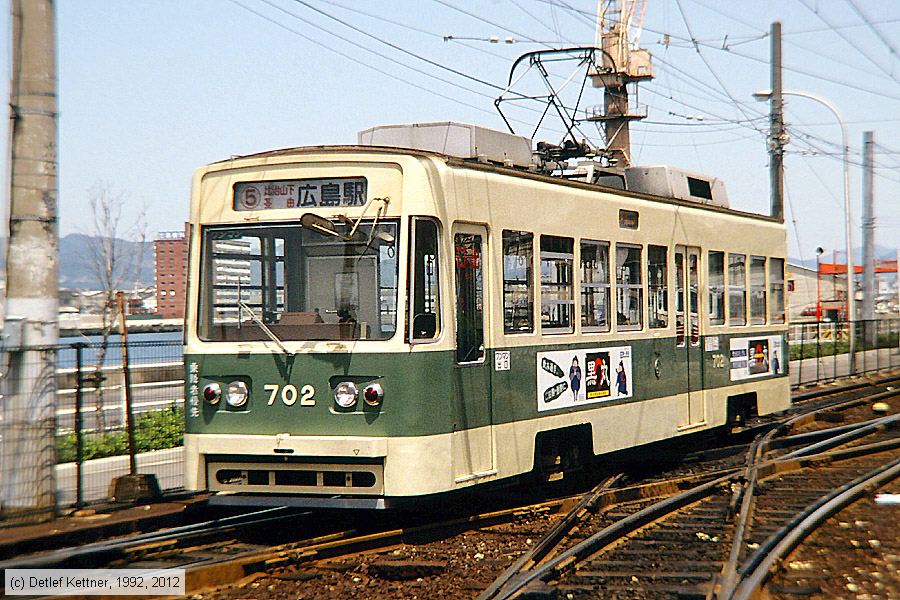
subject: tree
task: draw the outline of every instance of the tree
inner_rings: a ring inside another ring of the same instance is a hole
[[[102,295],[101,324],[101,340],[93,373],[93,382],[95,389],[97,422],[101,432],[106,429],[102,380],[102,370],[109,343],[109,338],[116,323],[116,292],[127,287],[134,288],[140,276],[146,235],[145,209],[141,208],[126,222],[124,215],[128,214],[128,197],[124,192],[112,190],[109,184],[98,181],[87,191],[93,218],[87,257],[92,273],[100,284]]]

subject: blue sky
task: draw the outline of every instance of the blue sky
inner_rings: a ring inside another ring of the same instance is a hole
[[[187,214],[191,173],[196,167],[233,155],[291,146],[356,142],[356,131],[378,124],[454,120],[504,128],[492,104],[497,90],[415,58],[423,57],[489,83],[505,84],[512,61],[522,53],[540,48],[592,44],[595,0],[333,0],[152,0],[58,0],[60,127],[60,234],[89,231],[88,190],[98,181],[127,194],[129,210],[137,214],[146,205],[148,233],[179,229]],[[826,96],[842,111],[850,132],[855,245],[860,245],[860,148],[864,129],[876,132],[877,243],[892,248],[900,243],[900,4],[887,0],[800,0],[788,1],[648,0],[641,45],[653,52],[657,78],[641,88],[639,100],[648,107],[649,119],[632,127],[632,150],[638,164],[667,164],[724,178],[733,207],[760,212],[768,211],[768,177],[765,141],[767,105],[752,100],[751,92],[769,87],[769,26],[777,18],[784,26],[785,87]],[[844,248],[839,127],[830,113],[810,100],[787,98],[791,141],[786,159],[790,255],[810,260],[816,246]],[[518,133],[531,133],[539,105],[512,111]],[[535,139],[559,142],[560,124],[548,121]],[[472,38],[513,37],[515,44],[468,40],[444,41],[444,35]],[[602,102],[598,92],[588,89],[587,106]],[[554,73],[557,83],[572,72],[562,64]],[[525,78],[520,89],[533,91],[539,80]],[[371,35],[352,29],[314,10],[321,10]],[[9,67],[8,40],[0,58]],[[9,38],[8,14],[0,23]],[[408,51],[397,51],[376,38]]]

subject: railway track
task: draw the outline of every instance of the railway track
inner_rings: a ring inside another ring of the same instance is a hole
[[[514,597],[526,593],[531,597],[554,597],[673,598],[701,598],[744,599],[754,597],[780,564],[780,559],[798,545],[822,520],[864,493],[897,477],[900,471],[900,441],[894,429],[900,421],[900,415],[891,415],[848,426],[824,428],[817,432],[777,438],[798,425],[808,426],[818,413],[856,407],[856,399],[833,407],[795,416],[760,437],[748,448],[746,466],[658,500],[643,498],[636,501],[601,501],[603,494],[595,496],[596,517],[572,529],[567,547],[556,546],[538,555],[519,560],[479,596],[480,600]],[[885,391],[866,398],[868,402],[892,398],[900,392]],[[614,499],[615,490],[605,494]]]
[[[463,561],[481,562],[479,574],[459,588],[472,596],[483,590],[481,598],[510,597],[523,591],[538,592],[544,585],[579,596],[600,588],[633,597],[709,594],[710,590],[737,589],[746,579],[728,570],[731,542],[743,538],[736,565],[743,565],[763,535],[779,523],[764,521],[772,515],[787,516],[787,509],[768,506],[796,486],[794,479],[811,469],[824,477],[816,487],[824,490],[832,479],[849,480],[860,477],[874,459],[897,451],[893,417],[880,417],[864,424],[836,424],[830,413],[865,413],[874,399],[892,397],[898,392],[886,389],[895,379],[845,392],[839,389],[804,399],[793,415],[776,423],[759,423],[747,428],[743,435],[756,441],[686,455],[690,465],[631,486],[623,475],[608,478],[584,496],[556,498],[475,515],[466,515],[410,526],[390,527],[390,523],[331,522],[327,525],[305,512],[275,509],[66,550],[1,564],[9,566],[177,566],[187,568],[188,594],[216,588],[268,574],[300,586],[312,580],[314,586],[336,573],[339,580],[348,570],[370,585],[375,580],[388,582],[393,595],[457,569]],[[749,497],[759,518],[743,526],[744,532],[737,536],[733,514],[744,516]],[[414,550],[421,545],[444,545],[451,557]],[[350,560],[351,567],[331,569],[332,560],[354,555],[368,558]],[[474,546],[461,554],[451,547],[456,539],[465,546],[467,534]],[[485,560],[491,546],[506,545],[505,552]],[[489,542],[473,541],[482,534],[497,538]],[[654,512],[667,503],[671,512]],[[797,502],[806,506],[814,500],[805,498]],[[631,473],[630,481],[647,474]],[[382,589],[377,581],[371,591]]]

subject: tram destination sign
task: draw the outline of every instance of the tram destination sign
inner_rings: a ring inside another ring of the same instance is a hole
[[[367,196],[367,181],[365,177],[348,177],[346,178],[315,179],[251,182],[238,183],[234,185],[234,211],[253,211],[277,209],[364,206]]]

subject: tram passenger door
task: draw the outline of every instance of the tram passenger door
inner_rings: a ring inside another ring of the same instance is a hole
[[[493,444],[490,370],[486,360],[485,335],[488,325],[489,312],[485,304],[485,274],[487,233],[484,227],[458,223],[453,229],[455,301],[456,317],[454,380],[455,395],[454,416],[455,426],[451,444],[454,475],[457,484],[493,474]]]
[[[705,423],[706,417],[705,413],[702,350],[700,346],[700,304],[699,285],[700,249],[696,247],[676,246],[675,253],[676,293],[676,355],[680,355],[679,362],[683,362],[686,373],[686,385],[687,399],[679,421],[679,428],[688,428]]]

